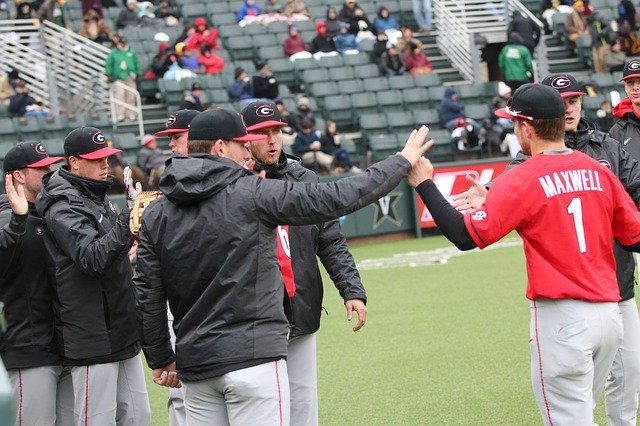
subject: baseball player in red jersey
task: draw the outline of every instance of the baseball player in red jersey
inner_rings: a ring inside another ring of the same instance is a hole
[[[544,424],[592,424],[595,401],[602,390],[623,334],[621,313],[617,303],[620,299],[613,253],[614,237],[628,250],[640,251],[640,214],[617,178],[606,168],[584,154],[566,148],[564,144],[565,110],[560,94],[551,87],[528,83],[517,90],[506,108],[495,114],[513,120],[523,152],[533,157],[518,167],[508,171],[495,181],[482,206],[471,215],[464,216],[446,201],[432,181],[433,167],[426,158],[408,176],[409,183],[416,188],[444,235],[462,249],[483,248],[497,241],[515,228],[524,241],[528,280],[526,295],[531,305],[530,345],[532,386]]]

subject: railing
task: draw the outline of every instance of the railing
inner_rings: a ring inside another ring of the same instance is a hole
[[[115,119],[117,116],[117,111],[118,107],[124,108],[127,112],[126,116],[135,115],[137,119],[139,135],[141,141],[144,134],[144,125],[141,112],[142,110],[140,93],[136,90],[119,81],[115,81],[109,90],[109,97],[111,109],[111,113],[114,130],[117,130],[118,123]],[[130,93],[135,99],[135,105],[128,104],[118,99],[115,95],[116,88]]]

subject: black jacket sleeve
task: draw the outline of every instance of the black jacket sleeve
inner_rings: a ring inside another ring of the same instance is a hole
[[[52,205],[46,214],[45,221],[61,250],[87,275],[97,277],[104,275],[114,262],[127,253],[133,241],[129,228],[129,219],[130,211],[128,207],[124,208],[117,217],[115,225],[105,234],[101,236],[90,219],[92,212],[88,214],[83,205],[59,202]]]
[[[26,228],[27,214],[23,215],[16,215],[9,209],[0,212],[0,277],[4,276],[14,257],[19,247]]]
[[[317,254],[339,292],[345,302],[352,299],[361,299],[366,302],[366,294],[358,271],[355,264],[353,257],[349,251],[345,236],[341,234],[339,222],[336,219],[323,224],[320,231],[317,252]]]
[[[636,204],[636,205],[640,210],[640,163],[625,151],[620,144],[617,144],[619,163],[618,177],[626,191],[627,191]]]
[[[466,228],[464,221],[464,216],[453,207],[443,196],[437,188],[434,182],[430,179],[423,182],[415,188],[417,192],[427,207],[438,227],[445,237],[451,241],[459,250],[470,250],[477,247]]]

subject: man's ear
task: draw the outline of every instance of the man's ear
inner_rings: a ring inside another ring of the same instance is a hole
[[[226,147],[224,141],[220,139],[219,139],[212,145],[210,154],[215,156],[224,157]]]
[[[73,156],[69,156],[68,159],[68,163],[70,171],[77,171],[78,169],[78,158],[77,158]]]
[[[25,184],[26,178],[25,173],[20,170],[16,170],[12,172],[12,176],[14,184]]]

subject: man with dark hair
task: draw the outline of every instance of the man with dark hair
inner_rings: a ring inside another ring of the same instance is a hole
[[[322,262],[344,301],[349,321],[355,311],[358,316],[358,323],[352,329],[357,332],[366,322],[366,294],[353,258],[348,249],[346,238],[341,234],[339,221],[333,220],[319,224],[304,226],[279,225],[277,229],[278,258],[286,290],[285,307],[290,325],[287,364],[291,397],[291,423],[295,425],[318,425],[316,342],[315,332],[319,329],[323,295],[323,284],[316,257]],[[281,117],[275,104],[259,101],[245,107],[242,114],[249,133],[262,136],[262,140],[255,141],[249,144],[249,151],[256,162],[255,170],[266,172],[266,178],[295,182],[310,182],[317,183],[319,179],[315,173],[304,167],[295,159],[286,155],[282,150],[282,128],[288,125]]]
[[[188,110],[204,111],[207,107],[202,104],[202,86],[198,83],[193,83],[191,87],[191,91],[185,95],[180,105],[180,109],[183,110],[187,109]]]
[[[69,375],[64,373],[54,339],[54,317],[50,307],[53,302],[52,285],[44,260],[45,251],[42,236],[42,221],[35,208],[35,199],[40,190],[42,176],[49,172],[52,164],[63,161],[63,157],[49,157],[40,142],[25,142],[14,147],[5,155],[4,164],[6,195],[0,195],[0,299],[5,305],[6,331],[0,334],[0,356],[7,369],[13,392],[16,411],[23,424],[64,424],[73,422],[73,405],[71,379]]]
[[[446,201],[432,181],[433,167],[426,158],[410,173],[408,180],[426,204],[443,234],[461,249],[484,248],[515,229],[523,238],[528,274],[527,297],[531,302],[531,375],[534,393],[544,424],[592,424],[595,401],[602,390],[623,337],[622,315],[618,304],[620,293],[616,279],[613,237],[629,250],[640,251],[640,214],[619,181],[601,164],[583,154],[565,147],[565,107],[559,92],[546,85],[525,84],[515,92],[506,108],[496,111],[497,116],[512,119],[523,153],[533,157],[521,165],[505,172],[494,182],[483,203],[474,213],[464,216]]]
[[[44,176],[36,207],[44,222],[44,239],[47,257],[54,279],[54,309],[56,321],[55,333],[63,365],[71,367],[75,401],[74,408],[75,423],[114,424],[118,422],[143,425],[150,423],[150,411],[140,354],[140,347],[131,268],[128,253],[133,241],[129,228],[130,205],[125,206],[118,215],[106,194],[115,177],[108,175],[107,157],[121,151],[107,146],[105,137],[99,129],[91,127],[80,127],[70,132],[65,139],[64,148],[67,164],[56,171]],[[126,167],[124,172],[128,204],[132,203],[140,189],[133,187],[130,168]]]
[[[185,403],[188,424],[289,424],[289,390],[286,361],[289,327],[283,306],[285,291],[276,251],[276,227],[283,224],[306,225],[333,219],[369,204],[394,188],[432,142],[424,143],[428,130],[425,126],[411,134],[402,152],[373,166],[366,172],[330,184],[298,183],[261,178],[243,167],[249,156],[247,142],[262,140],[264,136],[248,135],[241,116],[234,111],[217,109],[203,112],[192,120],[189,132],[189,157],[172,157],[159,184],[165,196],[146,208],[142,221],[136,285],[143,332],[143,348],[155,382],[170,386],[179,385],[176,368],[185,387]],[[175,354],[171,347],[167,325],[166,300],[174,316],[174,327],[177,337]]]
[[[253,76],[252,80],[253,92],[253,96],[258,99],[276,100],[279,96],[279,88],[277,79],[273,74],[267,61],[261,61],[256,64],[257,74]]]

